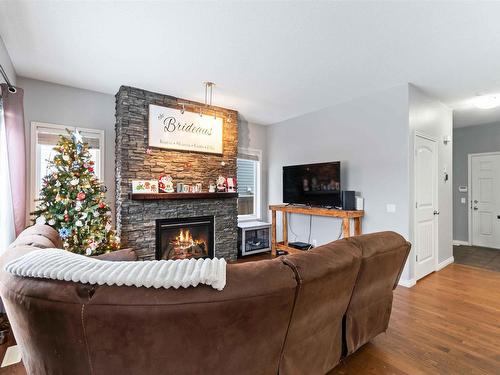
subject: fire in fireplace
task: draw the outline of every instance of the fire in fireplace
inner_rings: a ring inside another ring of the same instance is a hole
[[[213,258],[214,254],[214,216],[196,217],[169,219],[162,219],[156,220],[156,259],[170,259]]]

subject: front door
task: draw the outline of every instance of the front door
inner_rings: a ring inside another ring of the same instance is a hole
[[[415,240],[416,268],[415,272],[417,280],[436,270],[437,245],[438,233],[437,229],[438,201],[438,167],[437,146],[436,141],[430,139],[416,134],[415,141],[415,192],[416,206],[415,223]]]
[[[500,248],[500,154],[491,154],[487,155],[471,155],[471,181],[472,185],[471,194],[471,202],[472,245],[494,248]]]

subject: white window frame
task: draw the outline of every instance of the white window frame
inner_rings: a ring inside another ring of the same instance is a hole
[[[238,221],[244,221],[261,220],[261,197],[262,189],[261,185],[262,181],[261,174],[262,151],[258,149],[246,148],[238,148],[238,154],[252,155],[258,158],[255,169],[255,181],[254,204],[254,214],[244,215],[238,215]],[[243,159],[238,156],[237,159]]]
[[[38,192],[37,189],[37,174],[41,172],[37,170],[39,164],[37,158],[37,145],[38,133],[42,130],[52,130],[60,134],[65,135],[67,134],[66,130],[73,131],[77,129],[83,133],[90,134],[94,137],[99,139],[99,147],[101,156],[99,162],[99,166],[101,173],[100,180],[105,181],[105,167],[104,169],[105,161],[105,134],[104,130],[85,128],[48,123],[38,122],[31,122],[31,129],[30,136],[31,140],[30,149],[30,212],[33,212],[36,208],[36,201]]]

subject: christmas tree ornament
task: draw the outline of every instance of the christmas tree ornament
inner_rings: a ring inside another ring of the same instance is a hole
[[[79,179],[77,178],[72,178],[74,179],[70,180],[70,184],[71,186],[75,186],[78,185],[79,181]]]
[[[81,220],[77,220],[75,223],[75,224],[77,227],[81,227],[83,226],[83,222]]]
[[[41,225],[45,224],[46,222],[46,220],[44,216],[43,215],[39,216],[36,220],[36,224]]]
[[[83,139],[80,133],[79,132],[77,128],[72,134],[72,138],[75,144],[82,143],[83,143]]]
[[[86,194],[82,191],[78,193],[77,196],[77,200],[80,201],[84,200],[86,198]]]
[[[59,229],[59,234],[62,239],[63,239],[67,238],[70,234],[70,233],[69,229],[68,229],[64,227],[63,227]]]

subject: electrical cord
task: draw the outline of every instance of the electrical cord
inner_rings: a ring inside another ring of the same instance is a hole
[[[289,215],[288,219],[287,221],[290,232],[294,235],[294,242],[297,241],[298,236],[297,235],[293,230],[291,220],[292,215]],[[285,214],[287,213],[282,213]]]
[[[341,239],[342,235],[342,222],[339,227],[339,236],[338,234],[337,240]]]
[[[310,218],[309,223],[309,229],[308,242],[306,243],[310,244],[311,243],[311,239],[312,223],[312,215],[310,215],[309,218]]]

